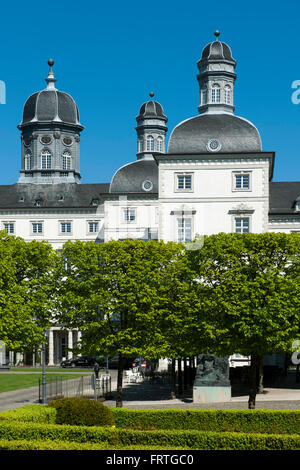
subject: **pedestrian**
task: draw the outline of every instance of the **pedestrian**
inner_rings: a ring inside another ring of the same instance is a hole
[[[96,378],[97,380],[98,378],[98,376],[100,368],[98,363],[96,362],[95,361],[94,367],[94,371]]]

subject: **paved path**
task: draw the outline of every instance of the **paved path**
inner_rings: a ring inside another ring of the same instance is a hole
[[[223,403],[201,404],[193,403],[191,389],[186,392],[184,396],[174,399],[170,399],[170,390],[168,385],[160,384],[154,384],[150,382],[141,382],[143,383],[129,384],[124,383],[123,398],[123,408],[180,408],[184,409],[191,408],[240,409],[248,409],[248,394],[242,393],[233,396],[229,402]],[[266,388],[263,394],[258,394],[256,398],[256,409],[264,408],[273,409],[300,410],[300,384],[291,383],[284,387],[270,388]],[[0,393],[0,411],[19,407],[38,402],[38,387],[34,387],[11,392]],[[116,371],[112,371],[112,390],[116,391]],[[115,399],[104,401],[107,406],[115,407]]]

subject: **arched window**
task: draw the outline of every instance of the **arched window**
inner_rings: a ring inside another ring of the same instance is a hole
[[[154,140],[153,136],[149,135],[151,136],[147,136],[146,144],[147,150],[148,151],[154,151]]]
[[[218,84],[214,84],[212,88],[212,103],[220,103],[221,94],[220,91],[220,86]]]
[[[157,151],[159,152],[163,152],[163,138],[159,136],[157,139]]]
[[[69,151],[65,151],[62,155],[62,169],[65,170],[70,170],[72,165],[72,160],[71,153]]]
[[[46,149],[42,151],[41,156],[41,168],[44,169],[51,169],[51,154],[49,150]]]
[[[27,170],[31,170],[32,168],[32,154],[30,152],[26,152],[24,159],[24,169]]]
[[[202,105],[203,105],[207,104],[208,98],[207,90],[207,86],[204,86],[202,92]]]
[[[231,104],[231,89],[229,85],[226,85],[224,89],[224,100],[226,104]]]

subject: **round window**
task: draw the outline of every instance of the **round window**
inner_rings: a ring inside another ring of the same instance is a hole
[[[142,187],[144,191],[148,191],[152,190],[153,186],[153,183],[149,180],[147,180],[143,182]]]
[[[51,143],[51,137],[49,136],[42,136],[41,138],[41,142],[44,144],[48,144]]]
[[[219,140],[217,139],[210,139],[207,144],[207,150],[213,152],[219,151],[221,148],[221,144]]]
[[[64,137],[63,142],[64,144],[69,146],[70,145],[72,144],[72,139],[69,137]]]

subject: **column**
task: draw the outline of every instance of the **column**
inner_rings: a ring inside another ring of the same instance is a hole
[[[48,336],[49,342],[49,347],[48,345],[49,351],[49,357],[48,366],[54,366],[54,348],[53,333],[54,333],[52,329],[50,327],[49,332],[49,338]]]
[[[74,331],[70,330],[68,332],[68,359],[71,359],[73,354],[72,351],[69,350],[73,348],[73,332]]]

